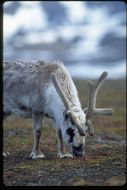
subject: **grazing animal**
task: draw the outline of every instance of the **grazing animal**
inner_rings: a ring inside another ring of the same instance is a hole
[[[3,75],[4,83],[3,87],[4,91],[3,95],[4,117],[6,117],[12,114],[25,118],[32,118],[33,124],[34,144],[33,149],[30,155],[32,159],[45,158],[43,154],[39,149],[39,144],[41,133],[42,120],[44,116],[51,118],[54,122],[56,130],[58,142],[58,158],[73,157],[70,153],[66,152],[64,143],[70,147],[74,156],[83,156],[85,152],[85,139],[88,131],[90,135],[93,135],[93,126],[90,119],[94,114],[99,114],[112,115],[112,109],[95,109],[96,99],[97,93],[107,75],[107,72],[104,72],[100,77],[95,85],[89,80],[90,93],[89,98],[88,108],[82,109],[81,106],[76,88],[72,79],[70,75],[65,67],[61,62],[57,61],[46,63],[42,61],[32,61],[28,62],[20,60],[16,60],[15,62],[5,62]]]

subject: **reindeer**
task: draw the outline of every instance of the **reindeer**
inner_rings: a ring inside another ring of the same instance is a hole
[[[12,63],[8,62],[4,62],[4,97],[3,95],[4,103],[4,116],[5,118],[12,114],[25,118],[32,118],[33,127],[34,141],[33,149],[30,155],[32,159],[46,158],[45,157],[39,148],[39,144],[41,133],[42,120],[45,116],[50,118],[53,120],[56,131],[58,142],[58,151],[57,158],[72,158],[74,154],[74,156],[83,156],[85,153],[85,139],[88,133],[92,136],[94,132],[92,123],[90,119],[91,119],[93,115],[105,115],[110,116],[112,113],[112,109],[106,109],[108,108],[100,109],[96,109],[96,99],[98,91],[103,83],[104,80],[107,76],[108,72],[103,72],[95,85],[92,81],[87,82],[90,88],[88,107],[84,109],[81,108],[81,106],[76,88],[74,83],[69,73],[65,67],[62,62],[58,61],[47,63],[40,61],[29,62],[18,60]],[[65,151],[65,144],[70,147],[73,154],[71,154]]]

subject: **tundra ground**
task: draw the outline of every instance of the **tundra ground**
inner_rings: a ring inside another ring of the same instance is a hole
[[[86,156],[81,158],[63,159],[61,160],[56,158],[57,152],[57,141],[54,128],[50,127],[52,124],[52,120],[45,119],[43,123],[41,141],[40,143],[41,151],[45,154],[46,160],[31,160],[29,157],[33,144],[32,123],[31,119],[24,119],[13,116],[7,118],[3,124],[3,136],[4,140],[3,148],[5,152],[10,152],[10,156],[3,159],[3,183],[7,186],[120,186],[125,184],[126,180],[126,87],[125,89],[126,81],[124,80],[106,80],[101,88],[97,98],[97,107],[112,107],[114,111],[113,115],[111,117],[105,116],[97,116],[92,119],[94,126],[95,133],[93,137],[88,136],[86,139]],[[83,107],[87,107],[88,90],[87,81],[78,80],[74,81],[79,92],[79,96]]]

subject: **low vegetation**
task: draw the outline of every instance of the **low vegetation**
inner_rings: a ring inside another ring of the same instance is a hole
[[[32,124],[31,119],[24,119],[13,116],[6,119],[3,124],[4,133],[3,135],[4,141],[3,148],[5,152],[10,152],[10,156],[5,158],[4,159],[3,175],[4,185],[9,186],[66,186],[64,185],[73,186],[120,186],[125,184],[126,180],[126,105],[126,80],[106,80],[98,95],[97,102],[97,107],[111,107],[115,111],[111,117],[105,116],[97,116],[93,118],[95,133],[94,137],[88,136],[86,140],[86,156],[80,158],[64,159],[60,160],[56,158],[57,152],[57,143],[56,134],[54,128],[50,127],[52,125],[52,121],[48,119],[44,120],[43,124],[41,142],[40,146],[47,159],[45,160],[31,160],[29,157],[33,143]],[[82,80],[74,80],[75,83],[79,92],[79,96],[83,107],[87,106],[88,89],[87,82]]]

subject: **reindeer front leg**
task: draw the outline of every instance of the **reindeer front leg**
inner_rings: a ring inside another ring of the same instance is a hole
[[[45,158],[44,156],[39,149],[39,143],[41,135],[42,118],[42,115],[38,113],[33,113],[32,117],[33,121],[33,128],[34,140],[34,144],[33,149],[30,156],[32,159],[41,159]]]
[[[58,151],[57,158],[61,158],[59,159],[66,158],[73,158],[73,156],[69,153],[65,151],[65,147],[62,134],[61,129],[57,129],[56,134],[57,132],[58,146]]]

